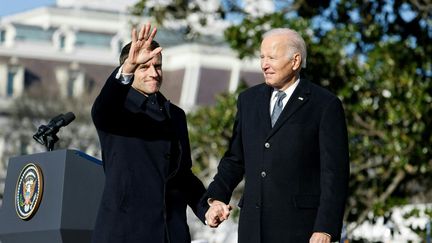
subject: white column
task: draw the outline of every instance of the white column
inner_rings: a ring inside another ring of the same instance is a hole
[[[59,86],[60,95],[63,97],[66,97],[67,95],[67,84],[69,76],[68,73],[68,69],[64,67],[57,67],[55,70],[55,74],[57,82],[58,82]]]
[[[6,96],[7,79],[8,71],[7,64],[1,63],[0,64],[0,96]]]
[[[21,96],[24,90],[24,76],[25,70],[23,66],[19,66],[17,67],[16,68],[16,73],[13,82],[13,97],[17,97]]]
[[[239,80],[240,78],[241,64],[239,60],[233,62],[233,66],[232,66],[230,79],[229,86],[229,92],[235,92],[238,87],[240,80]]]
[[[191,110],[195,106],[196,102],[197,94],[199,86],[200,66],[200,61],[198,56],[194,56],[187,59],[192,61],[185,65],[185,72],[182,84],[182,87],[180,99],[180,106],[187,112]]]
[[[77,98],[81,97],[84,93],[85,89],[85,73],[81,71],[76,71],[78,72],[75,78],[73,88],[73,97]]]

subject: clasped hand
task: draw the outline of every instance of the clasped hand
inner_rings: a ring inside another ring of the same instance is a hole
[[[229,217],[232,207],[222,202],[217,200],[213,200],[210,204],[210,208],[208,210],[205,215],[207,225],[208,225],[213,228],[217,227],[224,221]]]

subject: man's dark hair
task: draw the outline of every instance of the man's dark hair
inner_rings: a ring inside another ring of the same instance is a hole
[[[128,56],[131,45],[131,42],[130,42],[124,46],[121,51],[120,58],[119,56],[119,61],[120,65],[123,65]],[[150,48],[153,50],[159,47],[160,47],[159,43],[154,40],[152,40]]]

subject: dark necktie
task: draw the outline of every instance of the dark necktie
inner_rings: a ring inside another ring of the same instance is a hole
[[[273,127],[277,120],[283,109],[283,100],[286,96],[285,92],[279,90],[277,94],[276,95],[277,99],[273,109],[273,111],[271,115],[271,119],[272,127]]]

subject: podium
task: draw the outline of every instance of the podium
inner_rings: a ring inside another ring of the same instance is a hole
[[[40,243],[86,243],[91,241],[91,236],[96,218],[104,184],[104,172],[100,161],[82,152],[74,150],[57,150],[48,152],[10,158],[6,178],[3,202],[0,211],[0,243],[21,243],[25,242]],[[40,188],[36,182],[41,182]],[[31,209],[30,205],[36,206]]]

